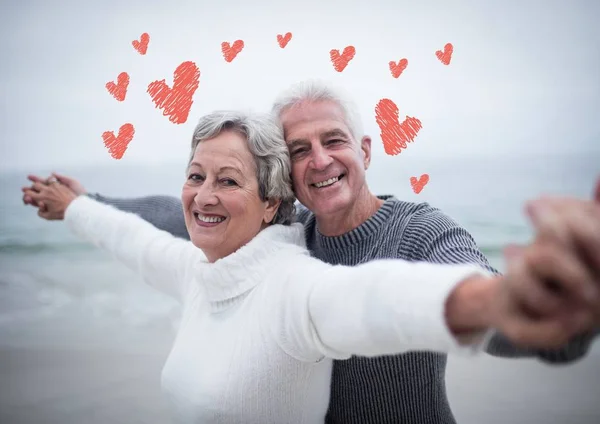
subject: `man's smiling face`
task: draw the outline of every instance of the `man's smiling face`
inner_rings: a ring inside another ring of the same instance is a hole
[[[292,175],[294,190],[299,201],[318,216],[324,216],[350,209],[365,186],[365,173],[370,157],[370,142],[368,138],[360,142],[355,139],[339,105],[332,101],[302,102],[285,110],[280,116],[292,163]]]

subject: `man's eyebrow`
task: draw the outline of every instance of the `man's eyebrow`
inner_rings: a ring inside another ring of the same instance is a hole
[[[349,138],[347,134],[343,130],[339,129],[335,129],[328,131],[327,131],[320,135],[322,139],[326,138],[335,137],[340,137],[345,139]]]
[[[295,139],[291,140],[287,143],[288,147],[288,149],[292,149],[300,145],[304,145],[309,144],[311,143],[307,140],[305,139]]]

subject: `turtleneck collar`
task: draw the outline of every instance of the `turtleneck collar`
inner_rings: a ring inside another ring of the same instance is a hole
[[[213,312],[222,310],[260,283],[268,273],[272,272],[274,259],[278,255],[304,251],[307,255],[303,226],[297,223],[290,226],[278,225],[272,225],[262,230],[248,243],[233,253],[212,263],[208,263],[205,259],[197,262],[195,269],[196,282],[200,287],[211,306]]]

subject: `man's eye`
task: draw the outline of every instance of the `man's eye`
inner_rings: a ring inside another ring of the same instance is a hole
[[[343,143],[343,140],[339,139],[332,139],[327,142],[327,144],[338,144]]]
[[[308,151],[307,150],[306,148],[302,148],[300,149],[295,150],[292,152],[292,156],[296,156],[304,153]]]

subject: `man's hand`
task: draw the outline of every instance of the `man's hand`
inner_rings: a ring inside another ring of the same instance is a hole
[[[56,180],[49,180],[47,184],[40,182],[34,182],[31,188],[24,188],[25,196],[31,199],[32,203],[38,206],[38,216],[48,220],[63,220],[65,211],[69,205],[77,196],[71,189],[63,185]]]

